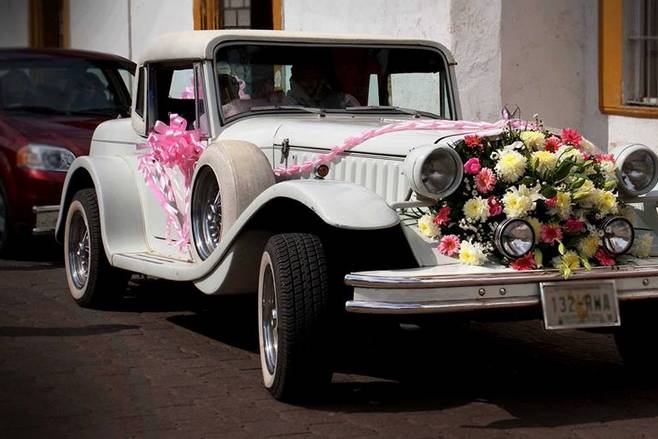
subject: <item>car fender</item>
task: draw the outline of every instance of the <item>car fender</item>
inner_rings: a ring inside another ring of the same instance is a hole
[[[112,254],[119,252],[144,251],[146,247],[144,222],[140,197],[136,187],[134,174],[130,167],[120,156],[84,156],[76,159],[67,173],[62,194],[56,229],[56,237],[59,242],[63,241],[65,223],[68,207],[73,197],[77,191],[87,188],[94,188],[96,192],[100,214],[100,223],[103,242],[106,255],[110,258]]]

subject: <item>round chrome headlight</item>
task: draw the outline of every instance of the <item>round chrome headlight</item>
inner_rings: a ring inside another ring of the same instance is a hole
[[[508,219],[499,224],[495,233],[495,245],[499,252],[508,258],[515,259],[525,255],[533,249],[535,241],[535,234],[533,228],[527,221],[520,219]]]
[[[620,183],[620,188],[629,195],[636,196],[645,194],[653,189],[658,182],[658,155],[645,145],[635,144],[626,147],[619,152],[616,157],[618,178]]]
[[[627,219],[620,217],[612,217],[605,221],[602,228],[604,233],[603,240],[603,246],[608,253],[615,255],[620,255],[629,251],[634,241],[634,230],[632,225]]]
[[[427,145],[415,148],[407,156],[404,163],[405,176],[412,190],[422,197],[437,200],[449,196],[459,187],[463,177],[463,164],[458,154],[452,147],[446,146]]]

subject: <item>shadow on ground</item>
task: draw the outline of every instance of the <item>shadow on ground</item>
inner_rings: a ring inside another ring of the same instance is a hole
[[[12,248],[0,257],[0,271],[23,271],[49,269],[62,267],[64,265],[63,258],[63,247],[56,242],[52,236],[36,236],[34,237],[27,237],[13,244]]]

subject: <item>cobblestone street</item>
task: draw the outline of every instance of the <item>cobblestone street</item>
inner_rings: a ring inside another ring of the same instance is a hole
[[[451,329],[417,330],[384,330],[353,335],[339,361],[340,369],[325,401],[311,406],[286,405],[273,400],[261,384],[257,342],[256,309],[253,298],[205,298],[190,287],[155,281],[133,281],[127,298],[110,311],[81,310],[68,296],[63,268],[57,255],[42,262],[0,260],[0,437],[94,437],[193,437],[246,438],[260,437],[413,438],[579,438],[658,437],[658,386],[631,379],[624,371],[610,335],[575,332],[545,333],[538,321],[508,324],[474,324]]]

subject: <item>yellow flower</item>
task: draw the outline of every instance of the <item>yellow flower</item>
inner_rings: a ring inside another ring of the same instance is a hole
[[[584,257],[589,258],[593,257],[595,255],[601,244],[601,239],[595,234],[591,234],[583,238],[579,241],[577,245],[578,249]]]
[[[540,238],[541,227],[541,223],[537,218],[533,217],[529,217],[525,219],[531,226],[534,232],[535,238],[535,242],[538,243]]]
[[[597,190],[594,195],[595,199],[595,205],[601,214],[605,215],[612,214],[616,213],[618,209],[616,196],[610,191]]]
[[[596,189],[592,181],[588,179],[586,179],[583,185],[579,188],[573,193],[573,199],[579,203],[584,206],[590,206],[592,201],[592,196]]]
[[[463,263],[470,265],[482,265],[486,260],[486,255],[484,254],[480,245],[476,243],[475,244],[465,240],[460,243],[459,261]]]
[[[468,200],[463,207],[463,212],[466,217],[473,220],[478,220],[483,222],[487,219],[489,215],[489,211],[487,203],[485,200],[478,196]]]
[[[424,235],[431,238],[437,237],[440,233],[440,227],[434,223],[434,216],[430,215],[431,214],[426,214],[421,217],[418,221],[418,227],[420,232]]]
[[[516,151],[511,149],[499,151],[499,159],[495,166],[495,171],[503,182],[512,183],[518,180],[524,173],[526,168],[527,160],[523,155]]]
[[[531,158],[531,162],[533,167],[541,174],[554,170],[557,164],[557,157],[552,153],[548,151],[537,151],[532,153]]]
[[[631,254],[639,258],[646,258],[650,256],[654,238],[654,234],[650,232],[641,234],[635,241],[630,251]]]
[[[566,220],[570,216],[571,212],[571,197],[569,193],[563,192],[557,192],[557,194],[555,197],[555,207],[548,210],[550,214],[559,216],[561,219]]]
[[[532,150],[539,150],[545,148],[545,138],[544,134],[538,131],[524,131],[520,133],[520,138],[527,147]]]
[[[556,257],[552,259],[552,263],[554,267],[560,270],[565,279],[571,275],[572,270],[576,269],[580,267],[580,258],[576,252],[572,251],[567,251],[564,255],[560,257]]]
[[[535,205],[532,197],[525,186],[521,184],[521,189],[513,187],[508,190],[502,198],[505,214],[510,218],[515,218],[524,216],[529,212],[534,209]]]

